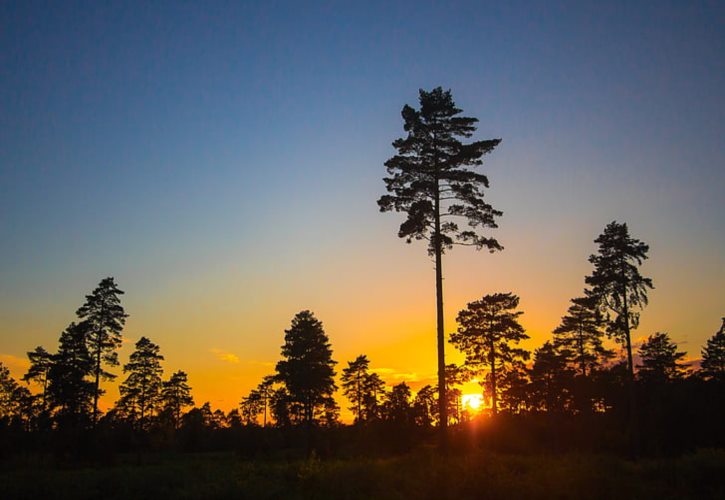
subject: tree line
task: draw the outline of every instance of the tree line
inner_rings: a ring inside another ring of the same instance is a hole
[[[593,268],[550,338],[531,353],[520,345],[529,338],[520,321],[519,297],[512,292],[491,293],[473,301],[457,314],[457,328],[447,340],[466,357],[461,366],[445,362],[442,256],[456,244],[500,252],[504,247],[484,229],[495,229],[502,213],[483,199],[489,177],[475,170],[502,139],[462,142],[473,135],[477,118],[463,117],[450,92],[440,87],[419,93],[419,110],[407,105],[401,109],[406,135],[392,142],[398,153],[387,161],[386,193],[378,201],[380,210],[406,213],[397,235],[407,241],[424,240],[435,263],[436,321],[438,381],[413,392],[405,382],[388,388],[364,354],[346,363],[339,381],[354,418],[354,426],[375,443],[410,441],[437,430],[442,447],[448,447],[448,425],[467,430],[475,419],[462,403],[461,383],[477,379],[491,416],[500,422],[516,420],[520,429],[545,417],[547,429],[559,439],[578,422],[586,426],[602,423],[602,435],[617,435],[625,441],[631,454],[638,454],[643,440],[649,449],[662,447],[669,434],[685,435],[672,427],[698,421],[699,440],[689,436],[692,445],[725,444],[725,433],[714,423],[725,416],[725,321],[703,348],[699,370],[687,365],[684,354],[666,332],[654,332],[638,347],[632,337],[654,283],[639,271],[649,252],[649,245],[632,236],[626,223],[611,222],[594,241],[598,250],[588,258]],[[160,347],[142,336],[122,370],[125,377],[119,387],[120,397],[105,415],[98,406],[104,383],[114,380],[126,314],[120,299],[123,294],[111,277],[102,280],[76,312],[77,319],[60,334],[57,351],[53,355],[40,346],[28,353],[30,368],[22,379],[41,388],[36,394],[12,379],[6,367],[0,365],[0,432],[12,435],[97,436],[107,433],[129,436],[164,436],[167,443],[184,436],[190,443],[223,429],[304,429],[308,446],[316,429],[340,429],[336,371],[331,344],[321,322],[307,309],[296,314],[285,332],[280,362],[227,414],[207,403],[195,408],[187,374],[180,370],[164,380]]]

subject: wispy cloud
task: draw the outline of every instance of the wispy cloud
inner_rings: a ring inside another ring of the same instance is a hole
[[[219,360],[230,363],[236,364],[240,362],[240,360],[238,356],[232,353],[228,352],[218,348],[211,348],[209,351],[216,356]]]
[[[29,367],[29,360],[24,357],[20,357],[10,354],[0,354],[0,361],[7,367],[16,375],[21,375],[25,373]]]

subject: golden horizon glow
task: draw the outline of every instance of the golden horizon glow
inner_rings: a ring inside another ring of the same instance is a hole
[[[479,412],[483,409],[484,405],[483,398],[481,394],[464,394],[461,399],[463,408],[471,411],[475,413]]]

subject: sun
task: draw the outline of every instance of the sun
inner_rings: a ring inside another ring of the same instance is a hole
[[[481,410],[483,406],[483,399],[481,394],[464,394],[462,397],[462,405],[472,411],[477,412]]]

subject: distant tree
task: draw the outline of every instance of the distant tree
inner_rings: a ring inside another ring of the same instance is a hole
[[[293,407],[289,393],[285,386],[274,389],[270,401],[270,406],[271,412],[277,426],[287,426],[291,424],[294,418]]]
[[[419,426],[426,427],[430,427],[436,419],[437,409],[436,407],[437,403],[436,391],[434,387],[427,385],[419,389],[413,401],[413,410],[416,422]]]
[[[392,387],[391,391],[386,394],[382,409],[383,419],[389,421],[404,425],[410,424],[413,416],[411,401],[411,394],[410,387],[404,382],[403,382]]]
[[[235,429],[240,427],[242,424],[242,419],[239,410],[234,408],[226,415],[226,420],[228,424],[228,427]]]
[[[260,394],[256,389],[252,389],[247,396],[243,397],[240,403],[240,413],[243,422],[247,425],[257,425],[257,418],[262,409],[262,402]]]
[[[98,399],[103,392],[100,388],[100,380],[113,380],[115,375],[103,369],[104,363],[110,366],[119,366],[117,351],[122,345],[122,332],[127,316],[120,302],[120,295],[125,294],[117,286],[113,278],[109,277],[102,280],[98,286],[91,294],[86,296],[86,303],[79,308],[76,314],[85,326],[87,346],[94,362],[92,372],[94,379],[93,410],[93,419],[94,425],[98,418]]]
[[[30,366],[27,372],[22,379],[25,383],[32,381],[38,383],[42,388],[41,398],[42,404],[42,410],[45,411],[46,407],[48,379],[48,375],[52,364],[52,357],[43,347],[39,346],[35,350],[27,353],[28,358],[30,362]]]
[[[379,418],[380,416],[380,400],[385,392],[385,383],[377,373],[371,372],[366,375],[363,381],[364,387],[363,392],[364,396],[362,401],[363,417],[366,421]]]
[[[8,368],[0,361],[0,421],[7,418],[8,420],[14,416],[14,394],[18,386],[16,382],[12,377]]]
[[[354,412],[356,422],[361,422],[365,419],[364,406],[365,400],[370,397],[369,391],[372,387],[367,382],[370,375],[369,370],[369,361],[365,355],[360,355],[353,361],[348,362],[348,366],[343,369],[341,378],[343,393],[353,405],[349,409]]]
[[[334,378],[335,374],[334,367],[336,362],[332,360],[332,352],[328,338],[324,331],[322,324],[310,311],[302,311],[293,318],[290,329],[285,331],[285,342],[281,351],[283,359],[277,363],[278,380],[283,382],[289,394],[290,401],[299,403],[303,410],[303,421],[309,424],[314,422],[316,410],[328,404],[327,399],[331,397],[336,389]]]
[[[534,361],[530,373],[534,404],[538,409],[542,409],[548,412],[560,412],[566,409],[570,395],[569,386],[573,373],[567,366],[567,355],[559,352],[551,342],[547,340],[541,348],[534,350]]]
[[[129,362],[124,366],[123,371],[129,375],[119,388],[121,397],[117,406],[124,409],[127,414],[133,416],[131,420],[136,420],[135,416],[138,415],[138,424],[141,429],[146,429],[147,418],[160,409],[161,402],[162,378],[163,370],[160,363],[164,358],[159,352],[159,346],[155,344],[145,337],[141,337],[135,345],[135,350],[130,356]]]
[[[516,344],[528,338],[517,318],[523,313],[516,310],[519,303],[519,297],[511,293],[497,293],[490,295],[485,295],[482,299],[469,303],[466,309],[459,312],[457,320],[459,325],[458,330],[450,336],[450,342],[466,354],[466,364],[473,367],[487,366],[491,391],[493,415],[497,414],[498,391],[497,387],[498,379],[507,368],[529,357],[529,353],[521,348],[512,347],[511,344]]]
[[[530,405],[531,397],[531,389],[529,381],[529,376],[523,364],[519,363],[514,363],[506,369],[500,379],[500,406],[507,412],[511,414],[518,414],[527,410]]]
[[[60,336],[58,352],[52,356],[52,363],[48,373],[48,396],[53,406],[58,407],[61,415],[65,421],[75,424],[86,418],[92,410],[93,404],[94,384],[86,379],[92,373],[94,364],[86,344],[86,324],[71,323]]]
[[[182,410],[186,407],[193,406],[194,402],[186,373],[182,371],[178,371],[171,375],[170,380],[162,382],[161,397],[162,406],[172,417],[175,428],[178,428],[181,423]]]
[[[665,382],[683,378],[687,371],[688,364],[680,361],[687,355],[684,351],[677,351],[677,347],[671,340],[668,334],[663,332],[659,332],[649,336],[645,342],[639,347],[639,355],[642,363],[638,367],[638,376],[646,381]]]
[[[705,378],[717,380],[721,381],[725,381],[725,318],[722,318],[722,324],[719,330],[708,340],[706,345],[702,351],[701,373]]]
[[[384,164],[390,177],[384,178],[388,194],[381,197],[378,202],[381,212],[392,211],[407,213],[407,217],[400,227],[398,235],[409,243],[413,240],[428,240],[428,254],[435,258],[436,286],[439,411],[441,418],[441,439],[444,444],[446,437],[445,358],[442,255],[455,244],[473,246],[479,249],[485,248],[492,252],[503,248],[496,240],[481,234],[484,228],[497,228],[495,218],[503,214],[483,200],[483,190],[489,186],[488,177],[471,169],[482,164],[482,157],[493,150],[502,140],[495,139],[462,143],[461,139],[471,138],[476,129],[477,118],[459,116],[462,110],[456,107],[451,92],[438,87],[429,92],[419,90],[419,111],[407,105],[401,110],[406,136],[392,142],[398,153]],[[459,228],[457,217],[466,222],[468,227]]]
[[[462,392],[457,386],[467,381],[471,376],[470,371],[464,366],[459,366],[455,364],[446,364],[446,388],[447,410],[447,415],[449,419],[449,424],[452,420],[459,424],[463,419],[462,396]],[[439,417],[437,408],[434,414],[434,420],[438,421]]]
[[[613,356],[613,352],[603,347],[603,320],[595,298],[589,296],[571,299],[572,304],[563,318],[560,325],[554,330],[554,345],[560,353],[567,351],[571,353],[571,359],[580,371],[581,375],[586,377],[588,372],[598,367]]]
[[[263,419],[263,426],[266,427],[267,423],[267,418],[268,410],[273,392],[273,388],[275,377],[272,375],[268,375],[263,378],[262,382],[258,385],[256,390],[259,395],[260,402],[262,407]]]

